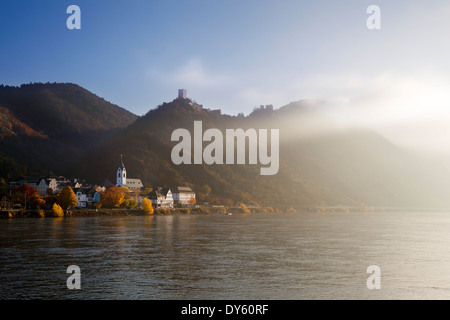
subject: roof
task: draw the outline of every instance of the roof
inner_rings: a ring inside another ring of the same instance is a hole
[[[152,199],[160,198],[164,199],[166,198],[169,191],[171,191],[172,190],[168,187],[155,187],[149,194],[149,198]]]
[[[103,187],[96,185],[94,185],[93,188],[96,192],[100,192],[105,190],[106,189],[103,185]]]
[[[115,185],[116,184],[113,184],[110,180],[106,179],[100,184],[100,187],[103,187],[108,188]]]
[[[172,188],[172,193],[187,193],[194,194],[194,192],[190,187],[186,187],[178,186],[179,187]]]
[[[165,195],[163,194],[159,191],[154,189],[155,190],[153,190],[148,194],[148,198],[153,200],[160,199],[165,199]]]
[[[73,189],[76,188],[80,188],[76,186],[78,185],[82,186],[82,184],[78,182],[63,182],[65,183],[60,183],[59,186],[60,188],[63,187],[69,186],[70,187]]]
[[[74,193],[81,192],[82,194],[86,194],[86,195],[92,192],[92,191],[94,192],[96,191],[91,188],[93,187],[81,187],[79,188],[75,188],[73,189]]]

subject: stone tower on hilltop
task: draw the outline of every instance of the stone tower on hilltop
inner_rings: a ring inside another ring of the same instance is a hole
[[[187,97],[187,90],[185,89],[179,89],[178,92],[178,98],[181,99],[186,99]]]

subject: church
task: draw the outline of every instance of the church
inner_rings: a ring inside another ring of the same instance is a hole
[[[139,189],[143,187],[142,181],[140,179],[128,178],[127,175],[126,169],[123,162],[123,158],[121,154],[121,162],[117,170],[116,181],[116,186],[119,187],[125,186],[129,188],[131,190],[138,188]]]

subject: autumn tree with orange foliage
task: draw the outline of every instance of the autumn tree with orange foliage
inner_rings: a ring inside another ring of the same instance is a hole
[[[58,197],[58,203],[63,209],[67,209],[72,208],[78,206],[78,202],[75,194],[73,190],[70,186],[65,186]]]
[[[124,189],[121,188],[116,186],[110,186],[106,191],[101,194],[101,199],[100,201],[102,205],[102,207],[109,208],[119,208],[123,202],[125,197],[125,193]]]
[[[46,201],[37,193],[32,196],[31,201],[32,208],[37,209],[45,208],[46,205]]]
[[[56,203],[54,203],[52,208],[53,210],[53,215],[56,217],[62,217],[64,216],[64,212],[62,208]]]
[[[154,212],[154,211],[151,200],[147,199],[149,198],[144,198],[143,202],[143,206],[144,210],[147,214],[153,214]]]
[[[240,209],[241,207],[241,212],[244,213],[249,213],[251,212],[244,203],[239,203]]]

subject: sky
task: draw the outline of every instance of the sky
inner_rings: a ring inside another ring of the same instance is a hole
[[[450,28],[450,5],[449,1],[379,0],[304,1],[296,0],[157,0],[106,1],[102,0],[50,0],[42,1],[2,0],[0,4],[0,84],[11,85],[34,82],[69,82],[78,84],[101,97],[140,116],[164,102],[173,101],[179,88],[187,89],[188,97],[207,107],[221,109],[225,114],[250,113],[255,106],[271,104],[276,108],[301,99],[324,99],[332,106],[330,114],[344,124],[359,125],[374,128],[395,142],[408,147],[435,152],[450,152],[450,43],[447,39]],[[378,5],[381,11],[381,29],[371,30],[366,26],[368,5]],[[71,4],[81,8],[81,30],[68,30],[66,22],[70,15],[66,11]]]

